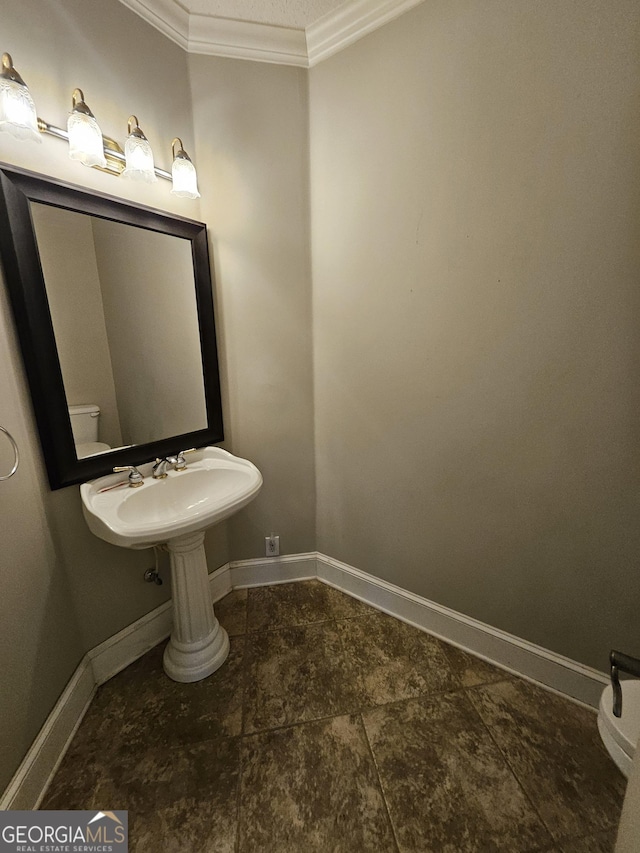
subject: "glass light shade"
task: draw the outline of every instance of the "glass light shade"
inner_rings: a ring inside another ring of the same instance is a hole
[[[29,139],[41,143],[41,135],[38,130],[36,108],[32,97],[27,87],[13,67],[10,55],[5,53],[2,58],[2,71],[0,75],[0,130],[7,132],[19,139]]]
[[[69,157],[74,160],[78,160],[87,166],[99,166],[103,168],[107,166],[103,145],[102,133],[94,117],[74,110],[69,117],[67,126],[69,137]]]
[[[154,161],[152,149],[147,139],[132,132],[128,137],[125,143],[125,149],[126,167],[122,174],[135,180],[139,180],[149,182],[156,182],[157,178],[154,171]]]
[[[197,185],[197,176],[195,167],[188,157],[179,154],[173,161],[172,170],[172,175],[173,185],[171,193],[177,196],[194,199],[200,197]]]

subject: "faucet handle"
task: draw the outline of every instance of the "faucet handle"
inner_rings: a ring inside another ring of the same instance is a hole
[[[179,451],[175,458],[174,467],[176,471],[181,471],[186,469],[186,465],[185,454],[196,452],[196,448],[191,448],[185,450]]]
[[[113,472],[117,473],[129,471],[129,476],[128,478],[130,487],[138,487],[142,485],[144,480],[143,476],[135,466],[118,466],[113,468]]]

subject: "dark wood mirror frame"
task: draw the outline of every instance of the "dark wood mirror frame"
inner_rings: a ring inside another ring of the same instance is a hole
[[[31,172],[0,164],[0,254],[14,315],[50,485],[54,490],[110,473],[114,466],[142,464],[156,457],[164,457],[180,450],[223,441],[223,427],[211,273],[205,224],[51,180]],[[77,459],[62,374],[30,207],[32,201],[187,239],[191,244],[202,361],[207,420],[206,428],[157,441]]]

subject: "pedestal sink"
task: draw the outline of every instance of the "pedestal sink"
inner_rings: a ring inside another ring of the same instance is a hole
[[[254,465],[219,448],[206,447],[188,456],[188,467],[182,471],[170,470],[166,479],[153,480],[149,465],[137,466],[145,476],[143,485],[137,488],[121,484],[122,474],[108,475],[80,486],[85,520],[93,534],[112,544],[137,549],[166,543],[170,554],[172,590],[173,630],[163,658],[165,673],[175,681],[192,682],[207,677],[225,662],[229,649],[228,635],[216,619],[210,597],[204,542],[205,530],[241,509],[256,496],[262,485],[262,476]]]

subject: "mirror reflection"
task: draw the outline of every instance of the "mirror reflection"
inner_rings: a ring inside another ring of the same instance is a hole
[[[133,445],[143,444],[207,428],[207,419],[191,240],[32,201],[30,207],[59,357],[78,459]]]

